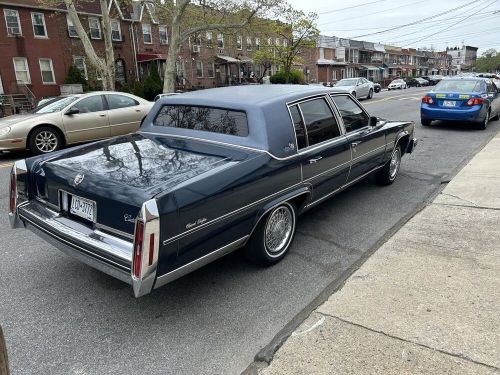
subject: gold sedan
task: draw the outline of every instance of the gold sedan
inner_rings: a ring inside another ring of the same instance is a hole
[[[65,96],[56,98],[36,108],[30,113],[15,115],[0,119],[0,151],[29,149],[36,154],[42,154],[55,151],[64,146],[121,135],[137,131],[141,123],[154,103],[127,93],[106,91],[108,92],[94,92],[86,94]]]

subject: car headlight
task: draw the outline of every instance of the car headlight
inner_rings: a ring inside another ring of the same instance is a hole
[[[7,134],[11,131],[11,127],[6,127],[4,128],[0,128],[0,136],[3,136]]]

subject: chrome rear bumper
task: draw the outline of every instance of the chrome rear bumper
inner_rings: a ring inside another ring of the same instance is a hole
[[[132,285],[131,268],[133,243],[109,234],[97,229],[93,229],[63,216],[39,202],[32,200],[19,205],[16,214],[11,217],[11,226],[16,227],[24,226],[63,252],[103,272],[127,283]]]

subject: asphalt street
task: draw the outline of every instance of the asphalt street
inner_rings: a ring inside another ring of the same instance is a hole
[[[271,268],[258,268],[245,262],[240,252],[236,252],[140,299],[135,299],[129,286],[90,268],[66,256],[25,230],[10,230],[7,218],[9,163],[25,154],[0,155],[0,250],[0,321],[6,337],[12,371],[17,374],[113,374],[125,372],[159,374],[236,374],[242,372],[253,360],[256,354],[263,358],[277,341],[274,337],[287,331],[293,321],[322,302],[319,296],[339,285],[386,236],[424,204],[457,170],[467,160],[500,129],[500,121],[492,122],[485,131],[476,130],[465,124],[437,124],[424,129],[419,122],[419,101],[426,89],[413,89],[375,94],[374,99],[361,101],[371,114],[390,119],[417,121],[416,135],[420,140],[414,154],[404,157],[400,176],[390,187],[380,187],[370,179],[363,181],[299,218],[298,232],[290,253],[282,262]]]

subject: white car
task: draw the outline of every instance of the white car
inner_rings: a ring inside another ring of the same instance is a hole
[[[401,89],[406,89],[407,87],[407,85],[405,81],[401,79],[396,79],[391,82],[388,87],[388,90]]]
[[[373,82],[361,77],[356,78],[351,78],[343,79],[337,82],[334,87],[340,90],[343,90],[350,93],[357,98],[361,98],[372,99],[374,91],[374,86]]]

